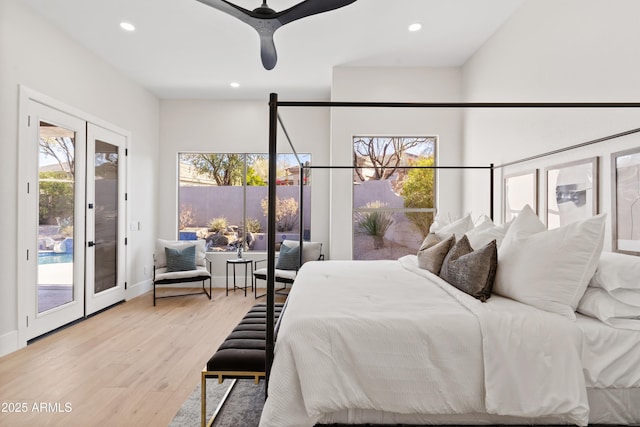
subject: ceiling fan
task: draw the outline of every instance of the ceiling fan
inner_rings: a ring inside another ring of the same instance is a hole
[[[306,0],[283,11],[277,12],[268,7],[266,0],[262,0],[262,5],[252,11],[248,10],[224,0],[196,0],[228,14],[253,27],[258,33],[260,37],[262,63],[265,69],[270,70],[275,67],[277,60],[277,54],[273,38],[274,32],[283,25],[302,18],[344,7],[357,0]]]

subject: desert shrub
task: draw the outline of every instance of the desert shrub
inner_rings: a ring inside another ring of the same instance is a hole
[[[260,221],[254,218],[247,218],[247,220],[245,226],[247,232],[252,233],[258,233],[262,232],[262,227]]]
[[[223,217],[216,217],[218,218],[214,218],[209,222],[208,227],[209,230],[215,233],[222,231],[222,232],[226,231],[226,230],[228,226],[228,222],[227,218]]]
[[[195,226],[195,221],[192,206],[183,205],[180,210],[179,215],[179,229],[182,230],[186,228]]]
[[[369,211],[365,212],[356,212],[356,224],[358,232],[371,236],[374,241],[374,248],[378,249],[384,247],[384,236],[393,222],[392,216],[390,212],[380,211]],[[386,204],[379,201],[374,201],[366,204],[363,208],[376,209],[382,208],[386,206]]]
[[[293,197],[287,198],[282,198],[276,197],[276,228],[278,232],[284,232],[293,230],[298,220],[298,202]],[[268,214],[268,197],[261,200],[261,206],[266,217]]]

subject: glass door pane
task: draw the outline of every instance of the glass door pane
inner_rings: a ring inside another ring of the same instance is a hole
[[[38,205],[37,313],[43,313],[74,301],[74,227],[75,171],[75,150],[76,136],[74,131],[43,121],[39,121]]]
[[[126,137],[103,127],[87,123],[87,158],[88,165],[86,177],[87,182],[86,195],[86,265],[85,272],[86,282],[85,313],[91,314],[125,300],[126,270],[125,258],[126,254],[126,201],[126,175]]]
[[[94,293],[96,294],[117,286],[118,270],[118,169],[119,152],[118,147],[104,141],[96,140],[95,145],[94,165],[95,189],[95,286]]]

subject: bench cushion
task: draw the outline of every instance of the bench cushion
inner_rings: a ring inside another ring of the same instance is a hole
[[[252,372],[265,372],[265,349],[252,349],[230,348],[226,348],[217,351],[207,363],[207,371]]]
[[[220,346],[213,356],[208,361],[206,367],[207,371],[220,372],[265,372],[266,344],[266,304],[258,304],[252,308]],[[275,320],[279,318],[284,304],[277,304],[274,308]]]

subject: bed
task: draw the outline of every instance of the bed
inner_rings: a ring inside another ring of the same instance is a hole
[[[267,369],[268,392],[260,427],[332,425],[533,424],[640,424],[640,304],[624,308],[598,297],[602,284],[595,284],[604,231],[604,219],[600,216],[586,229],[572,229],[573,239],[564,239],[565,230],[549,231],[552,244],[533,236],[546,228],[537,218],[524,225],[521,235],[511,238],[505,233],[496,275],[497,292],[484,302],[455,286],[421,266],[419,254],[394,261],[328,261],[305,264],[299,272],[278,325],[278,341],[273,334],[274,317],[267,315]],[[602,103],[394,103],[330,102],[280,102],[276,93],[270,95],[269,154],[275,159],[277,148],[278,107],[489,108],[639,108],[640,104]],[[640,132],[635,129],[497,166],[489,165],[489,219],[493,219],[495,169]],[[273,306],[275,237],[268,235],[267,307]],[[640,263],[636,261],[631,271],[632,293],[640,298]],[[269,186],[269,226],[275,228],[275,186]],[[582,238],[599,240],[599,244],[574,256]],[[276,164],[269,163],[269,182],[276,182]],[[568,267],[585,262],[590,267],[577,272]],[[346,168],[350,166],[301,166],[305,168]],[[522,251],[505,252],[504,247],[521,247]],[[583,293],[587,302],[581,307]]]
[[[593,317],[550,309],[539,302],[526,303],[494,293],[485,303],[465,293],[435,274],[420,267],[418,257],[411,255],[392,261],[328,261],[306,264],[300,271],[288,299],[286,310],[280,321],[267,397],[260,426],[301,427],[319,424],[595,424],[639,424],[640,417],[640,330],[615,328]],[[555,235],[573,246],[591,232],[584,225],[573,229],[531,233],[539,246],[541,238],[552,243]],[[522,239],[523,228],[538,226],[532,220],[527,224],[525,213],[512,233]],[[537,256],[530,240],[516,242],[528,255]],[[501,252],[506,261],[514,238],[507,234]],[[545,278],[529,270],[527,286]],[[630,256],[632,276],[640,264],[636,258]],[[602,222],[594,218],[587,221],[593,232]],[[569,264],[580,255],[568,255],[559,264]],[[593,285],[594,269],[594,265],[586,280]],[[539,270],[540,265],[529,259],[533,269]],[[601,265],[600,252],[596,256],[595,265]],[[584,247],[585,254],[594,250]]]

